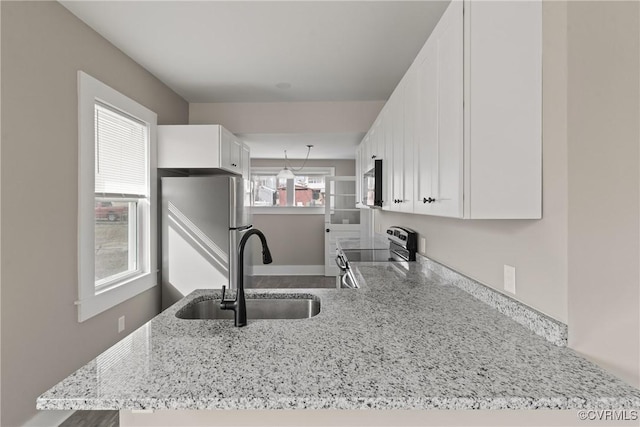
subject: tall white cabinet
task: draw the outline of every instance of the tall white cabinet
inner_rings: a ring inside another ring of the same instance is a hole
[[[383,136],[384,149],[378,146],[377,150],[384,153],[383,166],[386,177],[385,181],[383,210],[472,219],[541,218],[542,180],[541,103],[542,94],[541,65],[541,1],[535,0],[514,2],[486,1],[453,1],[448,8],[376,120],[376,133]],[[371,130],[362,142],[371,140]]]

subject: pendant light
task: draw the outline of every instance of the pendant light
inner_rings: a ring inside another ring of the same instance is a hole
[[[277,174],[277,178],[279,179],[283,179],[287,180],[290,179],[294,179],[295,175],[293,173],[285,164],[284,168]]]
[[[305,166],[309,158],[310,151],[313,145],[307,145],[308,151],[305,159],[301,167],[296,169],[292,167],[290,169],[287,165],[288,161],[287,154],[286,150],[284,150],[285,156],[285,162],[284,167],[277,175],[277,179],[295,179],[294,171],[297,172],[301,171]]]

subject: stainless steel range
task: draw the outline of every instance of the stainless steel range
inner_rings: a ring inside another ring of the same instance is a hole
[[[405,227],[395,226],[391,226],[386,232],[390,246],[386,249],[350,249],[338,250],[336,258],[336,262],[341,271],[340,278],[341,287],[346,288],[358,288],[358,282],[350,266],[350,262],[411,262],[416,260],[416,255],[418,247],[418,237],[415,231]]]

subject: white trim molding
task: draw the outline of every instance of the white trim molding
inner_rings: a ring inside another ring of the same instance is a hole
[[[78,321],[82,322],[143,292],[158,284],[156,245],[157,191],[156,174],[157,114],[82,71],[78,71],[78,143],[79,147],[78,166],[78,189],[79,193],[78,220],[78,300],[74,302],[78,307]],[[97,101],[134,117],[148,125],[149,141],[147,166],[148,180],[148,197],[145,202],[145,209],[141,210],[138,221],[140,256],[138,270],[135,276],[120,281],[105,289],[97,289],[95,279],[95,140],[95,106]]]
[[[253,265],[253,275],[260,276],[292,276],[296,275],[305,276],[319,275],[324,276],[324,265]]]

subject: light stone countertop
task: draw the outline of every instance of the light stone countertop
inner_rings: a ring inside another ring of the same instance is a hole
[[[179,320],[174,314],[189,301],[221,297],[216,290],[197,290],[165,311],[36,399],[38,409],[74,410],[101,409],[405,409],[490,409],[587,408],[591,409],[640,408],[640,391],[622,382],[567,348],[554,345],[432,272],[423,270],[417,263],[355,263],[365,282],[359,290],[336,289],[264,290],[247,291],[248,298],[283,297],[293,294],[313,295],[321,299],[321,312],[313,318],[297,320],[251,320],[246,328],[234,328],[231,320]]]

